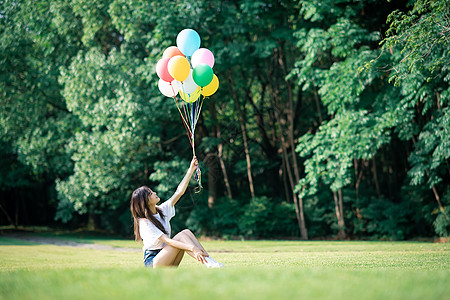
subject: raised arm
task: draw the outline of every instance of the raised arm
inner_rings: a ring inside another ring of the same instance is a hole
[[[168,201],[170,201],[172,205],[173,206],[174,206],[185,192],[189,183],[190,179],[192,176],[198,164],[197,158],[194,156],[192,160],[189,168],[180,184],[178,186],[176,191]]]

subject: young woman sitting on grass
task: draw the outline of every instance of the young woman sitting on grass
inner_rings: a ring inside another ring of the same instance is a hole
[[[194,157],[186,174],[171,198],[160,205],[156,205],[160,200],[156,193],[146,186],[142,186],[133,192],[131,198],[131,212],[134,218],[134,233],[137,241],[143,241],[144,261],[144,265],[148,267],[178,266],[183,258],[185,252],[200,262],[211,268],[223,267],[223,264],[217,262],[211,258],[191,231],[186,229],[177,234],[171,239],[171,231],[170,220],[175,214],[175,210],[174,206],[185,192],[191,178],[198,164],[196,157]]]

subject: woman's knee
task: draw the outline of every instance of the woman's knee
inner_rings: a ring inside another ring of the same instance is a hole
[[[194,235],[191,230],[187,229],[182,230],[184,231],[180,231],[189,236],[194,236]]]
[[[191,233],[190,230],[186,229],[182,231],[177,234],[172,238],[175,240],[182,241],[189,238]],[[190,235],[189,233],[190,231]]]

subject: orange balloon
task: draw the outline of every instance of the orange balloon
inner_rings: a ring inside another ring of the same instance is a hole
[[[175,46],[169,46],[163,53],[163,58],[170,58],[176,56],[184,56],[179,49]]]
[[[179,81],[182,82],[187,79],[188,76],[190,72],[190,68],[189,61],[184,57],[178,56],[177,56],[170,58],[170,59],[167,66],[169,74],[174,78]]]

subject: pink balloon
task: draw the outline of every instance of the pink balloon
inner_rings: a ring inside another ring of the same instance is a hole
[[[194,52],[191,58],[191,62],[194,69],[197,65],[202,64],[206,64],[213,68],[215,60],[214,57],[213,53],[208,49],[204,48],[200,48]]]
[[[172,82],[174,79],[170,74],[168,70],[168,63],[170,59],[171,58],[161,58],[163,59],[159,60],[156,66],[156,71],[158,76],[163,80],[167,82]]]

